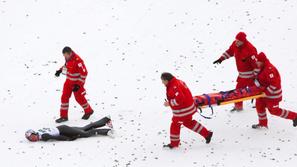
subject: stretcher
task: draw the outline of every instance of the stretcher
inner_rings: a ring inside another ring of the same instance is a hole
[[[265,96],[265,94],[260,90],[256,87],[247,87],[245,88],[235,89],[227,91],[222,91],[215,93],[204,94],[196,96],[193,97],[194,101],[195,104],[199,111],[201,116],[208,119],[212,118],[209,116],[204,116],[202,113],[202,109],[205,108],[209,107],[211,110],[211,115],[213,115],[213,106],[218,106],[236,103],[236,102],[240,102],[248,100],[260,98]]]

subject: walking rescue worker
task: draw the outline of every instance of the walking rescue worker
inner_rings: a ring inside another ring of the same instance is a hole
[[[266,112],[266,108],[273,115],[281,117],[285,119],[288,119],[293,121],[293,126],[296,127],[297,125],[297,113],[289,110],[283,109],[279,107],[279,102],[283,101],[282,100],[282,96],[281,77],[276,67],[272,65],[266,56],[262,51],[259,55],[251,57],[256,65],[260,70],[260,71],[255,82],[256,87],[264,92],[265,96],[266,97],[256,99],[256,108],[258,115],[259,123],[257,124],[252,125],[252,128],[257,129],[263,127],[268,127],[268,122]]]
[[[201,124],[195,120],[191,117],[196,113],[197,109],[194,103],[193,97],[189,89],[186,84],[182,81],[175,78],[172,74],[166,72],[161,75],[162,82],[166,87],[166,91],[167,99],[164,103],[164,106],[171,108],[173,113],[172,121],[170,129],[170,143],[163,146],[171,148],[178,147],[180,143],[180,133],[181,125],[183,125],[189,129],[201,135],[205,138],[207,144],[210,143],[212,136],[213,132],[209,131]]]
[[[246,35],[244,32],[239,32],[236,36],[235,40],[231,45],[228,50],[225,51],[220,58],[213,62],[213,64],[220,64],[225,60],[230,58],[231,57],[235,57],[236,64],[238,73],[236,89],[240,88],[244,88],[248,86],[252,86],[256,75],[257,75],[258,69],[255,68],[251,62],[251,56],[255,56],[257,55],[257,51],[255,47],[247,40]],[[230,111],[242,111],[243,109],[243,102],[236,102],[234,108]]]
[[[82,118],[83,119],[87,120],[92,115],[94,111],[93,110],[88,102],[85,97],[86,93],[86,91],[84,87],[85,81],[88,73],[85,65],[84,62],[70,47],[67,46],[63,48],[62,52],[66,62],[64,66],[63,66],[58,70],[57,70],[55,74],[58,77],[65,69],[66,76],[66,80],[64,84],[63,89],[61,100],[60,114],[60,118],[55,121],[58,123],[64,122],[68,120],[68,116],[69,100],[73,92],[74,95],[76,100],[81,106],[84,110],[84,114]]]

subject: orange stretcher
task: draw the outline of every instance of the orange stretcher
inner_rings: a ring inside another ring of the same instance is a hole
[[[204,94],[196,96],[193,97],[195,105],[199,109],[200,113],[201,116],[205,118],[209,119],[211,118],[203,115],[202,114],[202,108],[210,107],[213,116],[213,106],[217,106],[230,104],[243,101],[260,98],[265,96],[265,94],[260,90],[256,87],[247,87],[245,88],[237,89],[226,91],[217,92],[217,93]]]

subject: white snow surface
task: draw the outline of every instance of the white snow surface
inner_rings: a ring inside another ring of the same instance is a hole
[[[230,45],[239,31],[245,31],[249,40],[257,47],[258,51],[264,51],[281,73],[284,99],[280,106],[297,111],[296,91],[297,73],[296,74],[297,1],[289,0],[119,0],[0,0],[0,56],[1,60],[0,71],[1,75],[0,98],[1,117],[0,124],[0,163],[2,167],[59,167],[63,166],[82,167],[104,166],[163,167],[198,166],[229,167],[233,166],[246,167],[268,166],[273,167],[296,167],[297,157],[297,128],[292,127],[292,121],[269,115],[269,130],[252,130],[251,125],[258,122],[256,111],[249,102],[245,102],[245,111],[238,113],[230,113],[231,105],[215,107],[214,119],[207,120],[197,114],[193,117],[215,133],[211,142],[208,146],[202,137],[182,127],[180,148],[172,150],[163,149],[161,145],[169,143],[169,128],[172,114],[169,108],[164,108],[165,89],[160,80],[160,74],[165,71],[170,72],[186,82],[194,95],[232,89],[234,88],[237,75],[234,58],[217,65],[212,64]],[[72,97],[67,125],[80,126],[99,119],[107,115],[111,115],[117,136],[113,138],[100,136],[68,142],[60,142],[54,141],[33,143],[26,140],[24,134],[25,130],[59,126],[54,121],[59,115],[60,97],[65,76],[58,78],[54,77],[54,72],[65,62],[60,50],[65,46],[71,46],[84,60],[89,72],[86,83],[87,97],[96,113],[88,120],[81,120],[82,110]]]

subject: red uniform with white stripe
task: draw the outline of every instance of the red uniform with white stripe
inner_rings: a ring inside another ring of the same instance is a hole
[[[244,41],[243,45],[239,47],[236,46],[235,41],[231,45],[228,50],[226,50],[220,58],[221,61],[223,61],[230,58],[231,57],[235,57],[236,64],[237,68],[239,74],[237,78],[237,82],[236,89],[240,88],[244,88],[248,86],[252,86],[255,75],[254,70],[255,68],[251,62],[251,56],[256,55],[257,55],[257,51],[255,47],[248,41],[246,41],[248,40]],[[242,109],[243,104],[244,103],[240,102],[239,103],[235,103],[235,108],[238,109]]]
[[[81,106],[84,110],[85,113],[89,113],[92,112],[92,109],[85,97],[86,93],[86,91],[84,88],[84,84],[88,73],[83,61],[76,53],[72,52],[72,58],[68,61],[65,64],[62,68],[66,68],[66,76],[67,76],[66,80],[64,84],[62,98],[61,96],[61,101],[60,116],[63,118],[68,118],[69,99],[70,99],[75,84],[79,85],[80,87],[78,91],[74,92],[74,95],[76,100]]]
[[[171,145],[174,146],[178,146],[180,142],[180,132],[181,124],[206,138],[207,137],[209,132],[205,127],[195,120],[192,119],[193,114],[198,110],[194,104],[194,102],[193,97],[189,89],[184,82],[175,78],[173,78],[168,82],[167,87],[167,99],[169,103],[173,113],[172,121],[170,129],[170,135]]]
[[[265,93],[266,97],[257,99],[256,102],[256,107],[259,119],[259,124],[263,126],[267,126],[267,122],[266,109],[267,108],[271,114],[282,117],[283,118],[293,120],[297,117],[296,113],[285,109],[279,108],[279,103],[282,99],[282,94],[281,79],[280,75],[278,71],[269,61],[270,60],[266,60],[264,63],[264,67],[263,68],[258,75],[257,80],[255,80],[255,85],[261,89]]]

